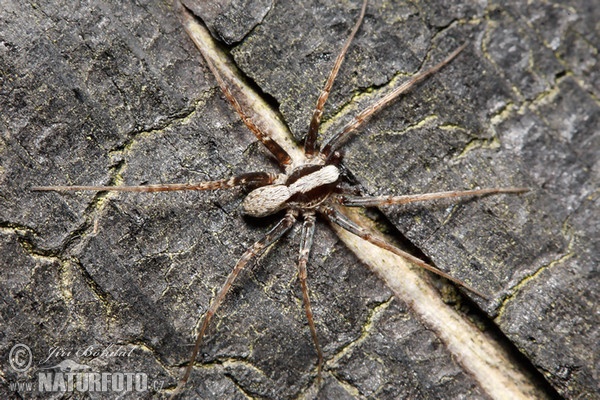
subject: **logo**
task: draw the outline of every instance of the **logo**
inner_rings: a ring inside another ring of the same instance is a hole
[[[127,370],[106,372],[98,371],[95,367],[81,363],[78,359],[111,359],[131,357],[136,347],[130,349],[122,346],[114,346],[112,344],[105,347],[90,346],[80,349],[72,349],[60,347],[51,347],[46,359],[36,363],[35,368],[37,372],[32,380],[19,380],[10,383],[10,390],[17,392],[34,392],[45,393],[54,392],[89,393],[95,397],[94,393],[118,392],[122,394],[136,392],[159,391],[163,389],[163,381],[159,380],[150,381],[144,372]],[[30,347],[19,342],[10,349],[8,360],[11,368],[19,374],[31,370],[33,363],[33,355]]]
[[[26,372],[30,368],[32,364],[33,358],[31,350],[27,345],[19,343],[13,346],[9,354],[9,363],[12,368],[17,372]]]

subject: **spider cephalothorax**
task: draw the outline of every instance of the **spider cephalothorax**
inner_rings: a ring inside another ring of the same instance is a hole
[[[340,153],[337,149],[350,133],[358,129],[369,117],[420,81],[436,72],[458,55],[466,46],[460,47],[436,65],[419,73],[361,112],[339,131],[330,136],[320,147],[316,141],[324,106],[346,52],[364,17],[367,1],[364,0],[360,15],[336,60],[317,103],[305,141],[303,154],[295,159],[275,140],[260,129],[237,99],[204,47],[195,39],[193,26],[197,23],[188,10],[177,2],[186,29],[199,48],[223,92],[246,125],[274,156],[285,172],[280,174],[265,172],[252,172],[221,180],[191,184],[170,184],[135,186],[48,186],[33,188],[37,190],[72,191],[77,190],[147,192],[186,190],[214,190],[242,186],[252,189],[243,202],[242,207],[245,214],[256,217],[263,217],[282,211],[286,214],[265,236],[248,249],[239,259],[204,315],[191,357],[175,394],[181,389],[189,377],[203,338],[211,320],[237,276],[253,257],[260,255],[267,247],[276,242],[289,231],[300,217],[303,221],[298,266],[298,275],[302,290],[304,307],[310,331],[317,353],[317,376],[321,375],[323,357],[313,319],[306,280],[308,275],[306,269],[314,233],[316,215],[320,215],[330,222],[381,248],[401,256],[418,265],[450,280],[481,296],[481,293],[436,268],[390,244],[347,218],[339,210],[340,206],[357,207],[382,206],[443,198],[503,193],[520,193],[528,190],[521,188],[496,188],[397,196],[361,196],[358,191],[345,185]]]

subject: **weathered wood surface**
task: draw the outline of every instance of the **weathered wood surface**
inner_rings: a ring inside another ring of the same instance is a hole
[[[72,358],[99,371],[139,371],[171,388],[188,354],[195,324],[238,256],[274,222],[243,219],[239,214],[240,192],[116,195],[31,193],[28,188],[35,185],[180,182],[216,179],[244,171],[275,168],[223,98],[168,2],[114,5],[98,2],[86,5],[58,2],[40,5],[4,2],[0,11],[0,130],[0,234],[2,391],[9,392],[9,383],[28,377],[14,373],[6,361],[14,343],[29,344],[38,363],[55,346],[73,351],[91,346],[137,346],[130,358]],[[325,126],[328,132],[431,59],[438,60],[466,40],[472,44],[449,67],[378,115],[346,147],[346,163],[367,193],[407,193],[492,186],[525,185],[535,189],[527,195],[384,211],[390,221],[438,266],[493,297],[490,302],[477,301],[504,335],[564,398],[592,398],[598,389],[598,165],[600,128],[599,11],[585,2],[556,5],[489,4],[485,6],[372,2],[327,106]],[[325,224],[320,224],[308,273],[316,320],[328,361],[320,398],[488,398],[407,306],[394,299],[388,289],[350,254]],[[295,271],[299,231],[295,231],[241,278],[214,322],[192,381],[199,397],[295,398],[314,390],[314,352],[305,322]],[[292,3],[241,5],[230,2],[204,20],[216,36],[232,42],[232,53],[240,68],[278,105],[292,132],[301,138],[330,65],[358,13],[358,4]],[[252,7],[250,20],[235,14]],[[65,358],[57,357],[42,366],[54,365]],[[48,395],[19,392],[25,398]]]

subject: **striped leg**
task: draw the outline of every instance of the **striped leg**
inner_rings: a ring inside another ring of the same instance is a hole
[[[365,240],[383,249],[391,252],[423,268],[447,279],[459,285],[485,299],[488,299],[484,294],[469,286],[463,282],[436,268],[428,264],[416,257],[394,246],[375,236],[370,232],[354,223],[333,207],[327,206],[323,206],[318,209],[329,221],[338,225],[344,229]]]
[[[175,1],[175,5],[180,13],[184,27],[188,34],[202,54],[208,66],[215,78],[221,90],[245,124],[250,130],[277,159],[280,165],[284,167],[290,165],[292,161],[289,154],[276,142],[263,132],[255,123],[249,115],[245,112],[240,103],[235,97],[213,61],[205,43],[198,39],[196,29],[197,24],[193,15],[179,1]]]
[[[488,188],[486,189],[481,189],[462,191],[451,191],[413,195],[393,196],[340,196],[336,199],[341,205],[352,207],[372,207],[405,204],[415,202],[426,201],[445,198],[450,198],[472,196],[481,196],[493,194],[503,194],[501,193],[516,194],[523,193],[530,190],[527,188]]]
[[[193,190],[200,191],[207,190],[228,189],[237,186],[241,186],[249,184],[263,186],[271,184],[276,178],[275,174],[263,172],[254,172],[239,175],[227,179],[188,184],[162,184],[135,186],[44,186],[32,187],[31,190],[36,191],[110,191],[133,192],[151,192],[174,191]]]
[[[304,149],[307,156],[312,157],[316,151],[317,137],[324,106],[330,93],[332,86],[349,47],[353,39],[361,24],[365,14],[367,4],[367,0],[364,0],[362,6],[360,15],[351,32],[335,61],[333,68],[319,97],[314,111],[305,141]]]
[[[318,364],[317,369],[319,382],[321,379],[321,375],[323,360],[323,354],[318,339],[309,297],[307,282],[307,268],[306,268],[310,252],[313,242],[313,237],[315,229],[315,220],[316,218],[314,213],[307,213],[303,224],[298,267],[298,277],[301,285],[303,297],[303,302],[312,338],[317,352],[318,360]]]
[[[212,301],[203,319],[199,333],[198,333],[192,353],[184,374],[171,398],[175,397],[182,389],[187,381],[193,368],[194,362],[198,354],[202,340],[213,316],[223,301],[230,288],[239,274],[251,259],[260,255],[265,249],[279,240],[294,224],[296,220],[293,212],[288,212],[284,218],[261,239],[258,241],[243,254],[234,267],[216,296]]]
[[[388,94],[364,110],[355,117],[339,132],[329,138],[324,144],[321,150],[322,154],[327,157],[346,139],[349,133],[357,129],[370,117],[382,108],[386,106],[400,95],[406,92],[419,82],[434,74],[451,61],[466,47],[466,43],[453,52],[441,62],[434,66],[422,72],[418,73]]]

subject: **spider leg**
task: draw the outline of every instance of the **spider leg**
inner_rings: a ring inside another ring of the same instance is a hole
[[[319,210],[329,221],[338,225],[342,228],[367,241],[383,249],[391,252],[406,259],[411,262],[423,268],[449,280],[457,284],[485,299],[489,299],[484,294],[469,286],[463,282],[455,278],[433,266],[428,264],[416,257],[388,243],[367,230],[357,225],[333,207],[329,206],[321,206]]]
[[[193,15],[179,1],[175,1],[175,6],[180,12],[185,30],[200,51],[208,66],[217,81],[220,88],[227,99],[231,104],[242,120],[250,130],[276,158],[283,167],[290,165],[292,161],[290,156],[278,143],[273,140],[259,128],[248,114],[244,110],[221,75],[212,58],[206,46],[198,36],[197,24]]]
[[[306,266],[309,258],[309,254],[313,243],[313,236],[315,229],[315,220],[316,218],[314,212],[306,213],[302,229],[301,241],[298,268],[298,277],[301,285],[303,297],[303,303],[311,334],[318,356],[318,364],[317,369],[319,382],[321,379],[321,375],[323,360],[323,354],[318,339],[309,297],[307,282],[307,271]]]
[[[216,296],[212,301],[203,319],[200,330],[197,336],[192,353],[184,374],[171,398],[177,395],[186,383],[190,375],[193,368],[194,362],[198,354],[203,337],[208,327],[213,316],[221,304],[233,283],[239,274],[251,259],[258,256],[263,253],[266,248],[275,243],[293,226],[296,220],[294,212],[288,211],[285,217],[262,238],[258,241],[243,254],[234,267]]]
[[[335,61],[333,68],[319,97],[312,117],[307,135],[305,140],[304,149],[306,155],[311,157],[315,154],[316,150],[317,137],[324,106],[330,93],[332,86],[349,47],[364,18],[368,0],[364,0],[362,6],[361,12],[350,34]]]
[[[358,114],[339,132],[330,137],[322,146],[321,153],[327,157],[346,139],[349,133],[357,129],[370,117],[375,113],[384,107],[400,95],[406,92],[419,82],[434,74],[451,61],[465,48],[467,44],[463,44],[442,61],[436,65],[424,71],[417,73],[407,81]]]
[[[188,184],[162,184],[135,186],[44,186],[32,187],[31,190],[36,191],[110,191],[133,192],[151,192],[172,191],[195,190],[199,191],[204,190],[228,189],[237,186],[242,186],[248,184],[263,186],[270,184],[276,179],[276,175],[264,172],[254,172],[239,175],[226,179]]]
[[[337,197],[338,203],[345,206],[354,207],[367,207],[384,206],[398,204],[405,204],[415,202],[426,201],[445,198],[451,198],[469,196],[482,196],[492,194],[512,193],[517,194],[529,191],[529,188],[488,188],[462,191],[449,191],[423,194],[396,196],[351,196],[343,195]]]

